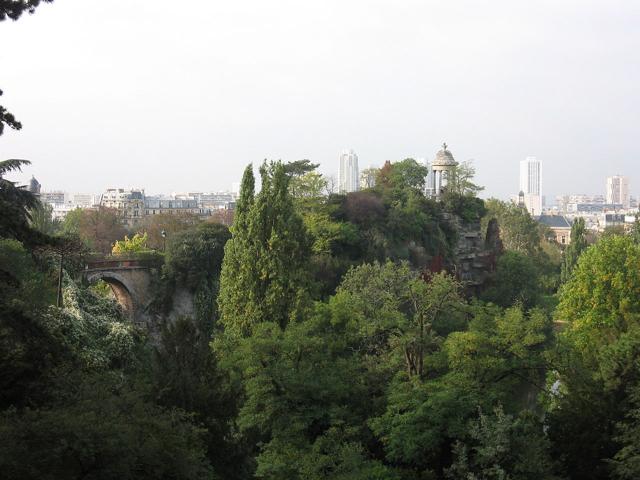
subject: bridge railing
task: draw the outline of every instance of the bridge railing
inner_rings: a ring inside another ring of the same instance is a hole
[[[147,252],[138,252],[134,253],[130,252],[124,254],[114,255],[107,255],[95,253],[88,255],[85,261],[85,270],[112,268],[131,268],[135,267],[146,268],[160,268],[164,262],[164,254],[154,251]]]

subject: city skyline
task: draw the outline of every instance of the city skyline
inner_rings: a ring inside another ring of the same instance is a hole
[[[410,1],[397,6],[386,2],[287,2],[274,6],[259,2],[233,3],[197,2],[198,15],[163,7],[162,1],[148,4],[115,0],[107,5],[69,0],[54,6],[44,4],[35,15],[2,26],[0,40],[22,47],[2,50],[4,105],[24,124],[21,132],[5,131],[0,147],[3,158],[27,158],[35,163],[25,172],[61,189],[97,191],[120,183],[126,170],[126,184],[143,185],[151,191],[222,189],[239,179],[247,163],[259,164],[264,158],[289,161],[307,158],[321,165],[321,172],[336,175],[335,156],[345,144],[357,151],[362,165],[376,165],[409,157],[431,159],[444,140],[452,146],[459,162],[474,158],[478,183],[485,186],[484,197],[509,198],[520,159],[533,154],[545,162],[545,194],[550,198],[567,190],[564,184],[570,178],[573,192],[601,192],[602,179],[617,173],[629,176],[634,195],[639,185],[634,128],[640,114],[636,85],[639,65],[629,59],[627,46],[640,43],[640,9],[629,1],[614,9],[597,1],[539,2],[527,6],[499,0],[487,6],[468,1],[452,3]]]
[[[42,189],[43,193],[86,194],[98,195],[103,191],[110,188],[141,189],[153,195],[178,195],[193,192],[199,193],[208,192],[236,192],[241,182],[233,181],[230,185],[199,189],[193,188],[158,190],[147,188],[144,184],[134,183],[124,180],[112,185],[106,185],[96,190],[90,190],[79,188],[64,188],[47,184],[46,179]],[[541,199],[546,199],[546,206],[557,204],[557,197],[566,196],[607,196],[607,188],[606,181],[610,178],[622,177],[627,180],[627,191],[630,198],[640,198],[640,192],[634,192],[634,183],[628,180],[633,176],[616,174],[606,176],[600,179],[600,183],[604,185],[600,190],[590,191],[582,191],[574,189],[565,189],[558,192],[542,192]],[[31,168],[27,167],[21,173],[10,175],[11,179],[27,187],[34,177],[40,183],[40,179],[30,172]],[[487,185],[482,185],[486,189],[478,194],[480,198],[497,198],[504,201],[513,201],[517,196],[518,192],[515,188],[507,189],[507,194],[503,196],[498,196],[487,194]],[[538,161],[537,157],[529,155],[523,160],[518,160],[518,178],[512,179],[515,186],[519,180],[520,190],[522,186],[522,165],[527,159],[532,158]],[[429,168],[434,159],[422,157],[416,158],[409,156]],[[336,181],[339,189],[340,160],[338,160],[337,172],[328,174],[322,171],[323,174],[333,177]],[[369,164],[367,168],[380,168],[383,166]],[[258,166],[260,162],[253,162],[254,167]],[[478,166],[474,161],[473,165],[477,170]],[[339,159],[344,152],[344,150],[340,152]],[[321,165],[320,171],[324,170]]]

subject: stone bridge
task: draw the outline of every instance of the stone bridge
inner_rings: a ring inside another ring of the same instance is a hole
[[[109,285],[116,299],[129,319],[136,325],[149,327],[150,317],[148,313],[148,307],[152,299],[152,278],[157,275],[162,261],[156,258],[142,258],[119,256],[106,256],[104,257],[92,257],[86,263],[82,276],[85,281],[92,283],[102,280]]]

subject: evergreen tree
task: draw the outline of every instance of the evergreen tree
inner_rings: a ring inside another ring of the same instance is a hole
[[[633,224],[631,230],[630,235],[633,240],[636,244],[640,244],[640,216],[636,216],[636,219]]]
[[[284,165],[280,162],[264,163],[261,168],[262,190],[254,197],[254,181],[251,167],[246,167],[234,224],[231,229],[232,237],[226,246],[222,272],[219,302],[222,323],[227,331],[233,335],[248,335],[253,325],[265,321],[275,322],[283,328],[292,317],[305,297],[305,263],[308,259],[309,241],[301,218],[295,210],[289,187],[290,178]]]
[[[565,252],[561,273],[561,280],[563,283],[568,280],[575,266],[580,255],[587,248],[586,231],[585,222],[583,218],[577,218],[572,225],[570,236],[570,243]]]
[[[42,1],[48,4],[54,0],[0,0],[0,21],[8,19],[16,20],[25,12],[32,14]]]
[[[230,228],[231,239],[226,243],[220,281],[221,287],[218,299],[221,321],[229,330],[236,326],[244,325],[244,320],[248,315],[248,295],[250,286],[255,280],[255,252],[249,237],[249,214],[254,205],[255,180],[252,165],[248,165],[245,169],[242,180],[239,199],[236,204],[234,223]]]

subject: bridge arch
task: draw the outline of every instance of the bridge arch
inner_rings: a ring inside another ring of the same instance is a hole
[[[82,276],[85,282],[92,283],[101,280],[105,281],[110,287],[116,299],[132,323],[142,327],[148,327],[151,319],[148,308],[152,300],[152,276],[157,274],[157,267],[152,263],[130,258],[116,257],[103,257],[89,260],[86,264]]]
[[[126,316],[134,323],[135,317],[136,308],[140,306],[134,297],[133,290],[133,286],[127,285],[127,281],[122,275],[115,272],[107,271],[95,271],[86,275],[86,280],[91,284],[95,283],[101,280],[108,284],[116,300],[121,307]]]

